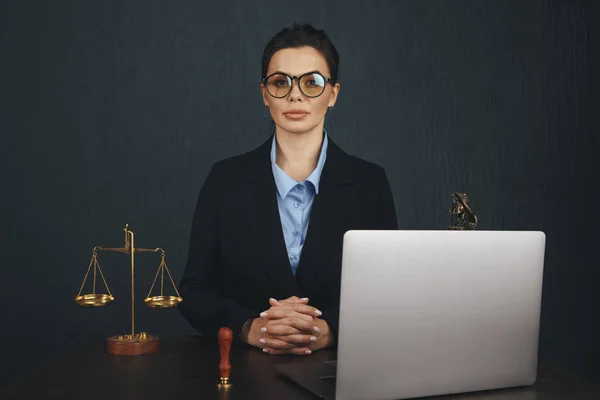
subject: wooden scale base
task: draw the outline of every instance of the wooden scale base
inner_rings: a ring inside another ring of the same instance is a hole
[[[155,353],[159,351],[159,337],[142,332],[135,335],[120,335],[107,338],[106,343],[106,350],[109,354],[116,355],[129,355],[134,356],[138,355],[151,354]]]

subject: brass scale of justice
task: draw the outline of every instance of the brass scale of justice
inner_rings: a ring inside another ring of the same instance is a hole
[[[108,353],[116,355],[137,355],[154,353],[158,351],[159,345],[158,337],[143,332],[135,334],[135,295],[134,287],[135,253],[161,253],[161,261],[153,282],[144,302],[149,307],[158,309],[174,307],[184,300],[178,291],[165,261],[166,252],[161,248],[149,249],[134,247],[134,235],[127,224],[124,229],[125,233],[125,246],[121,248],[109,248],[98,246],[93,248],[91,260],[78,293],[75,299],[76,303],[83,307],[100,307],[111,303],[114,298],[107,284],[97,259],[97,251],[120,252],[131,255],[131,334],[120,335],[107,338],[106,349]],[[478,221],[469,204],[467,194],[459,193],[452,193],[452,206],[449,211],[454,221],[447,228],[451,230],[474,230]],[[231,367],[229,360],[229,355],[232,342],[232,331],[226,327],[222,327],[218,332],[218,341],[220,349],[221,360],[219,365],[221,375],[219,389],[228,389],[231,385],[229,378]],[[164,296],[164,276],[165,270],[177,296]],[[82,294],[88,276],[93,266],[93,285],[91,293]],[[96,283],[98,272],[108,293],[96,294]],[[159,274],[161,275],[161,288],[160,295],[150,296],[154,287]]]
[[[98,262],[98,251],[127,253],[131,255],[131,334],[112,336],[106,339],[106,351],[113,355],[125,355],[132,356],[155,353],[159,351],[159,338],[154,335],[150,335],[145,332],[135,333],[135,253],[160,253],[161,261],[149,291],[144,301],[147,306],[154,309],[169,308],[176,306],[184,300],[179,293],[171,275],[165,260],[166,252],[161,248],[148,249],[135,247],[134,234],[127,223],[124,229],[125,235],[125,246],[121,248],[111,248],[99,246],[94,247],[92,251],[92,257],[80,288],[75,298],[75,302],[81,307],[102,307],[111,303],[114,299]],[[233,336],[230,328],[222,326],[217,333],[221,359],[219,364],[220,378],[217,384],[220,393],[227,395],[232,386],[230,379],[231,365],[229,359]],[[164,294],[165,271],[175,292],[176,296]],[[91,293],[81,293],[93,267],[93,281]],[[104,284],[107,293],[96,293],[96,286],[98,274]],[[161,275],[160,295],[150,296],[153,290],[159,275]]]
[[[124,229],[125,233],[125,246],[121,248],[111,248],[99,246],[94,247],[92,251],[92,258],[90,262],[79,291],[74,302],[83,307],[101,307],[110,304],[114,299],[98,262],[98,251],[127,253],[131,255],[131,333],[107,338],[106,347],[107,352],[114,355],[138,355],[154,353],[159,350],[159,341],[157,336],[150,335],[145,332],[135,333],[135,291],[134,287],[135,257],[135,253],[161,253],[161,260],[152,285],[144,301],[147,306],[156,309],[173,307],[183,301],[173,280],[165,260],[166,253],[162,248],[148,249],[135,247],[134,234],[127,223]],[[164,289],[165,271],[177,296],[164,296]],[[91,293],[82,293],[87,279],[93,267],[93,283]],[[107,293],[96,293],[96,286],[98,274],[102,280]],[[150,296],[153,290],[159,275],[160,275],[160,295]]]

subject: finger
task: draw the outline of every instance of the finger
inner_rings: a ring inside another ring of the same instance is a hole
[[[277,336],[290,335],[299,334],[303,333],[303,331],[285,324],[279,324],[275,325],[271,325],[270,327],[265,326],[261,328],[261,333],[266,333],[270,336]]]
[[[297,303],[304,304],[308,304],[309,298],[298,298],[297,296],[293,296],[286,299],[275,300],[279,302],[279,303],[286,304],[292,304]]]
[[[322,316],[322,312],[316,308],[312,306],[310,306],[306,304],[301,304],[297,303],[295,304],[287,305],[288,307],[292,307],[293,310],[299,313],[306,314],[306,315],[319,317]]]
[[[277,339],[293,345],[296,347],[300,345],[304,345],[307,346],[317,341],[317,337],[313,335],[301,334],[293,334],[295,335],[290,335],[274,337],[272,338]],[[266,344],[268,347],[268,342]]]
[[[305,304],[291,303],[280,303],[279,305],[275,304],[272,308],[278,307],[279,308],[292,310],[302,314],[306,314],[306,315],[319,317],[322,316],[322,312],[316,308]]]
[[[265,347],[264,349],[263,347],[263,352],[264,352],[271,355],[290,355],[288,354],[302,356],[309,355],[313,352],[309,349],[304,347],[298,347],[285,350],[278,350],[270,348]]]
[[[264,317],[270,320],[287,318],[290,317],[295,317],[303,319],[307,321],[312,321],[313,317],[312,316],[297,312],[291,309],[284,306],[278,306],[280,307],[275,307],[268,310],[260,314],[261,317]]]
[[[278,300],[274,298],[269,298],[269,303],[272,307],[275,306],[279,306],[285,304],[308,304],[308,298],[303,298],[301,299],[296,296],[292,296],[292,297],[286,299],[280,300]]]
[[[283,325],[279,325],[269,329],[265,327],[261,328],[261,333],[262,331],[265,335],[263,338],[267,341],[260,341],[264,344],[268,344],[268,338],[280,340],[294,345],[309,344],[316,342],[318,339],[317,332],[303,332],[291,327]],[[292,333],[278,334],[277,332],[294,332]]]
[[[305,333],[318,333],[321,331],[317,325],[316,320],[312,319],[308,321],[302,318],[294,317],[290,317],[279,319],[269,320],[266,325],[267,331],[268,332],[273,329],[277,326],[285,326],[293,328]]]
[[[271,298],[269,299],[269,303],[272,307],[274,306],[278,306],[282,304],[282,303],[277,300],[273,298]]]
[[[277,350],[284,350],[289,349],[293,347],[295,347],[294,344],[278,339],[269,337],[261,337],[259,340],[262,346],[270,348]]]

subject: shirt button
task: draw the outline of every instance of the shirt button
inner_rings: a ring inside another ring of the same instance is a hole
[[[299,202],[294,202],[293,206],[295,207],[293,208],[298,208],[299,206]]]
[[[296,236],[299,234],[298,231],[296,231],[292,232],[293,235]]]
[[[297,259],[298,258],[294,255],[293,255],[290,257],[291,261],[295,262]]]

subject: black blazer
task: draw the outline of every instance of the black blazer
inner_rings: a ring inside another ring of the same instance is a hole
[[[253,151],[215,163],[200,191],[193,218],[187,264],[180,285],[180,291],[183,301],[179,306],[180,313],[202,334],[215,335],[220,327],[228,326],[236,337],[245,322],[270,307],[267,298],[283,299],[291,296],[308,297],[310,305],[317,307],[336,335],[338,331],[342,245],[344,232],[352,229],[375,230],[397,230],[396,212],[391,192],[384,169],[374,164],[346,154],[329,138],[326,162],[320,180],[319,194],[315,197],[306,238],[296,276],[292,272],[286,249],[276,197],[276,187],[270,161],[271,138]]]

